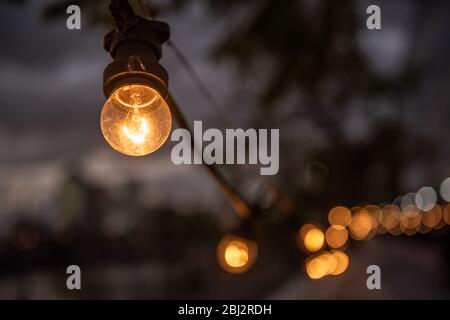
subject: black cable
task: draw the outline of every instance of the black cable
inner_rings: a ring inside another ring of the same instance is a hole
[[[203,162],[203,164],[208,170],[210,174],[216,181],[223,192],[227,198],[229,202],[239,217],[244,218],[253,218],[255,213],[250,206],[238,192],[225,178],[218,169],[216,165],[212,164],[207,164]],[[193,133],[180,109],[174,99],[170,94],[169,96],[168,103],[171,110],[177,122],[180,127],[189,131],[193,138]],[[200,150],[196,150],[196,145],[194,140],[192,138],[191,143],[192,150],[195,152],[203,152]]]
[[[116,29],[120,32],[122,32],[127,29],[131,26],[137,23],[137,17],[133,9],[127,0],[111,0],[110,4],[109,9],[113,18]]]
[[[202,95],[207,102],[208,105],[213,107],[215,111],[220,113],[221,120],[225,123],[227,127],[231,127],[231,121],[227,114],[221,108],[219,103],[209,89],[202,80],[197,72],[193,66],[179,48],[173,41],[169,40],[167,43],[167,45],[172,51],[181,64],[185,69],[191,79],[196,85],[198,90]]]

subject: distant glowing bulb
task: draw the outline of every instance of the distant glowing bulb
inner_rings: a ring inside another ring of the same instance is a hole
[[[304,238],[304,244],[307,250],[311,252],[315,252],[321,249],[324,244],[325,237],[323,233],[320,229],[316,228],[311,228],[313,229],[308,230],[305,235]]]
[[[344,252],[340,251],[333,251],[331,252],[325,252],[308,257],[305,262],[306,266],[306,270],[308,275],[311,279],[319,279],[325,276],[330,275],[334,275],[334,276],[342,274],[347,268],[349,264],[349,258]]]
[[[344,226],[340,225],[332,225],[326,230],[325,237],[329,247],[334,248],[340,248],[344,246],[347,242],[348,238],[348,232],[346,228]]]
[[[337,259],[337,267],[330,273],[333,275],[339,275],[343,273],[347,268],[349,264],[349,258],[344,252],[340,251],[334,251],[332,252],[333,256]]]
[[[323,255],[319,255],[317,256],[310,258],[312,259],[307,259],[306,264],[306,269],[308,276],[312,279],[319,279],[327,275],[329,271],[330,267],[328,259],[324,256]]]
[[[362,240],[366,239],[369,235],[374,225],[373,218],[364,208],[355,214],[352,218],[351,222],[349,226],[350,232],[353,238],[357,240]]]
[[[144,85],[133,84],[123,86],[115,90],[106,102],[102,110],[100,122],[102,132],[107,142],[116,150],[124,154],[132,156],[142,156],[153,152],[163,145],[170,133],[172,120],[170,111],[166,102],[156,90]]]
[[[218,244],[217,249],[217,257],[219,265],[226,271],[233,274],[237,274],[245,272],[252,267],[256,260],[258,251],[257,246],[254,242],[243,238],[232,235],[225,235]]]
[[[228,245],[225,250],[225,260],[227,264],[231,267],[242,267],[246,265],[249,259],[247,246],[243,243],[237,241],[233,241],[228,244]]]

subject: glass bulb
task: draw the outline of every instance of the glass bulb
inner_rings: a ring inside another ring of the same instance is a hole
[[[124,154],[132,156],[142,156],[153,152],[159,148],[166,140],[170,133],[172,120],[170,111],[166,102],[156,90],[144,85],[133,84],[123,86],[115,90],[106,102],[101,112],[100,123],[102,132],[107,142],[116,150]]]
[[[246,245],[244,243],[237,241],[231,241],[226,248],[224,254],[226,263],[231,267],[242,267],[246,265],[249,259],[248,249]]]

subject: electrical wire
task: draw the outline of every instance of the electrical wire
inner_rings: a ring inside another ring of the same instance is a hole
[[[232,207],[239,217],[244,218],[248,218],[252,217],[252,210],[250,206],[246,201],[230,183],[223,176],[218,169],[216,165],[209,164],[203,163],[208,170],[211,175],[216,181],[224,193]],[[185,118],[173,97],[169,94],[168,103],[170,108],[176,120],[180,127],[185,129],[189,131],[192,137],[193,135],[192,130],[189,126]],[[192,138],[191,143],[191,147],[194,152],[202,152],[201,150],[197,150],[197,147],[194,140]]]

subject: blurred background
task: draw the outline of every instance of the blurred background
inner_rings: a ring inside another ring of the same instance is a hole
[[[450,2],[403,0],[394,1],[220,0],[142,0],[136,11],[145,9],[171,25],[171,38],[184,53],[216,101],[207,101],[172,50],[165,45],[161,62],[170,74],[169,87],[189,121],[202,120],[204,128],[280,128],[280,170],[277,176],[259,176],[259,165],[220,166],[220,170],[256,209],[257,218],[251,220],[248,234],[242,234],[242,224],[207,171],[200,165],[173,165],[169,155],[174,143],[168,141],[159,151],[141,159],[118,154],[104,141],[99,126],[99,115],[105,100],[102,93],[102,72],[112,58],[103,49],[103,36],[112,26],[107,1],[64,1],[0,0],[0,299],[93,299],[238,298],[275,299],[450,299],[450,240],[449,236],[450,166],[450,90]],[[237,273],[223,265],[221,239],[234,233],[257,244],[257,255],[251,244],[244,248],[247,267]],[[66,289],[66,268],[73,263],[82,269],[82,291]],[[82,13],[82,30],[66,29],[66,7],[78,3]],[[380,5],[382,30],[366,29],[366,7],[371,4]],[[367,290],[367,266],[378,265],[381,269],[381,290]],[[336,248],[349,260],[334,276],[329,261],[321,259]]]

